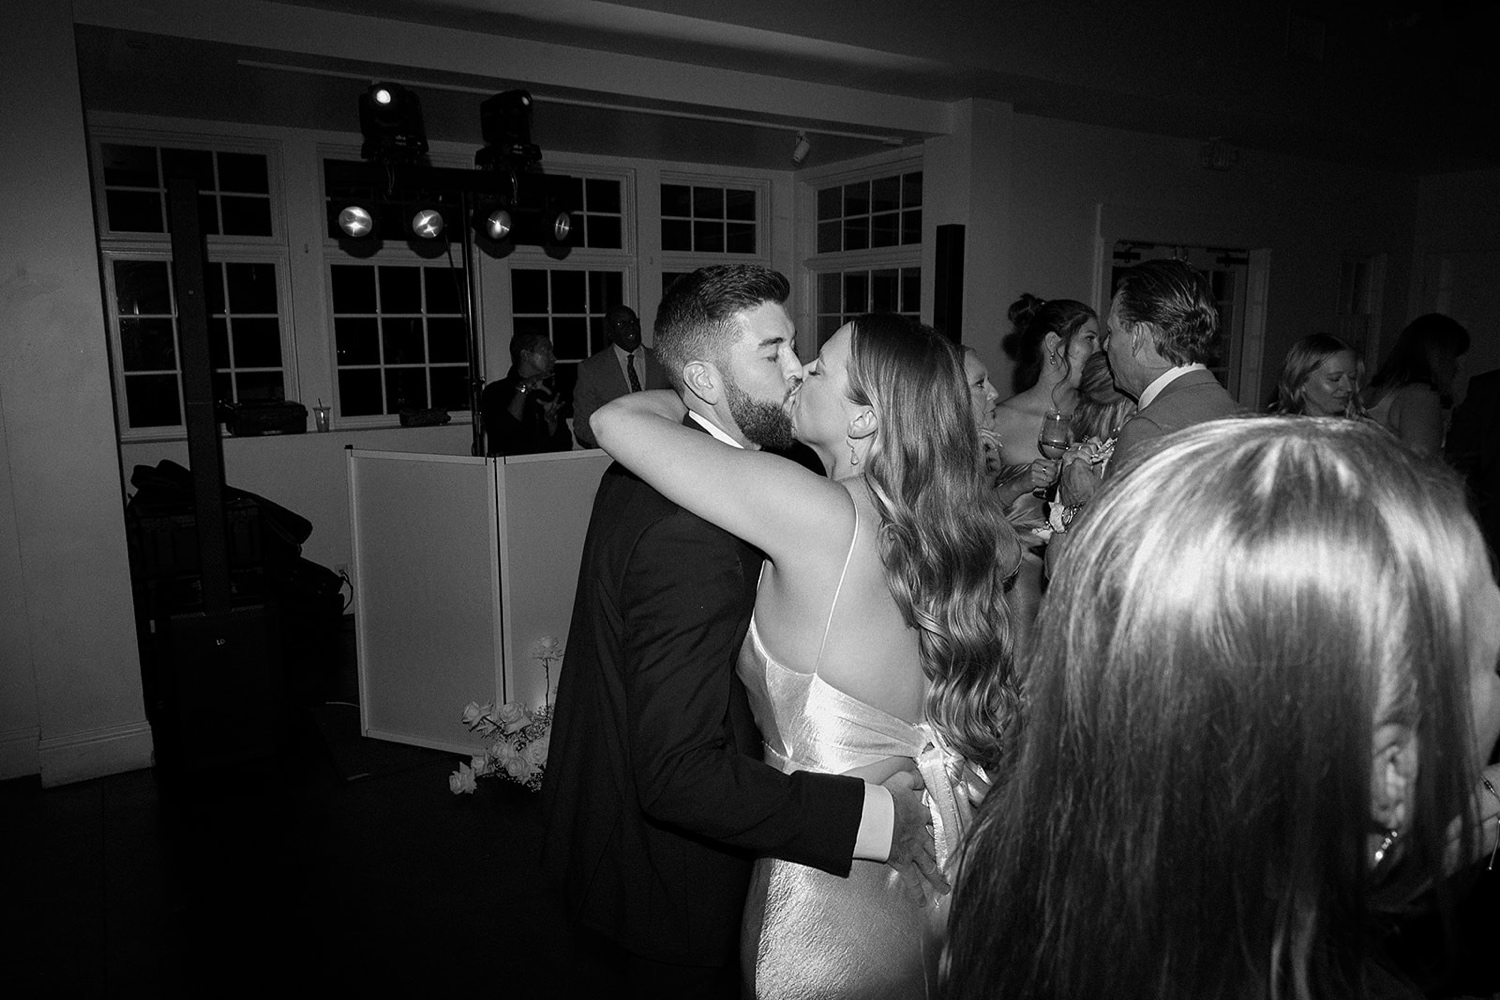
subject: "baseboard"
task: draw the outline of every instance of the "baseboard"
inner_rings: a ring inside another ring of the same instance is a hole
[[[43,787],[50,787],[150,767],[152,763],[153,745],[152,733],[149,723],[143,721],[81,732],[38,741],[38,753]]]
[[[30,727],[0,733],[0,781],[40,774],[40,759],[38,749],[40,734],[38,727]]]

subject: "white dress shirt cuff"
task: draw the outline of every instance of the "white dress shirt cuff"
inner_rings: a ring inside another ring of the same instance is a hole
[[[855,860],[888,861],[894,830],[894,804],[891,792],[884,787],[866,782],[862,816],[855,847],[854,856]]]

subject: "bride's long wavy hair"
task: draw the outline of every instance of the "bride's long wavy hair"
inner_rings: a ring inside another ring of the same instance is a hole
[[[1019,704],[1014,672],[1011,614],[1004,592],[1021,556],[1016,535],[977,473],[980,447],[960,351],[930,328],[895,314],[868,314],[854,319],[848,368],[848,398],[875,411],[879,429],[866,460],[865,476],[883,523],[882,558],[887,584],[908,626],[917,629],[922,666],[929,682],[925,710],[928,721],[953,750],[986,767],[998,764]]]

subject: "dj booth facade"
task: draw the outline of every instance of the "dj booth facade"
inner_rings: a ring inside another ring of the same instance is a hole
[[[566,645],[581,552],[596,489],[609,458],[596,450],[495,458],[350,450],[347,454],[352,543],[352,570],[362,731],[367,736],[470,754],[483,745],[460,721],[465,704],[516,701],[539,707],[555,690],[560,668],[554,661],[549,680],[532,647],[548,635]]]

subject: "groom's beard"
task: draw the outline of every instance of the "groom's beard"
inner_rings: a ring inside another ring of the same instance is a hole
[[[731,414],[745,438],[764,449],[780,451],[790,448],[795,440],[791,421],[783,405],[767,403],[754,400],[738,386],[737,382],[727,372],[723,373],[725,393]]]

